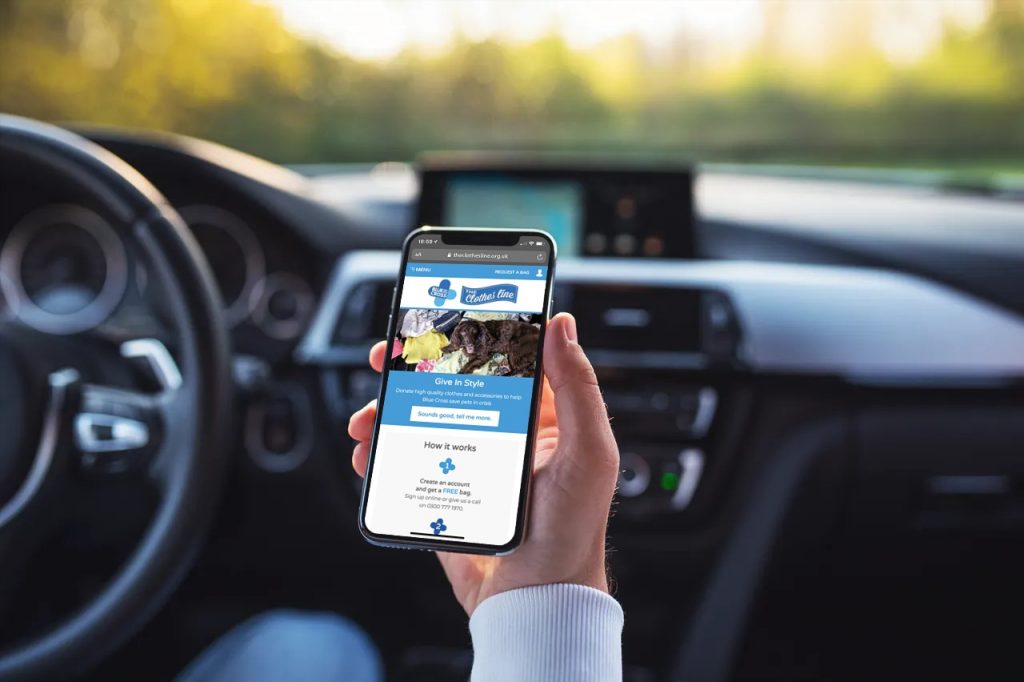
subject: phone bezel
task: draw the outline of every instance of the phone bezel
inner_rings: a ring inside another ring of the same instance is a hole
[[[522,237],[539,237],[548,242],[550,251],[542,311],[545,321],[550,317],[557,244],[549,233],[538,229],[458,228],[425,226],[410,233],[403,243],[401,263],[392,301],[386,339],[387,343],[385,365],[381,374],[381,381],[366,473],[362,489],[358,519],[359,530],[365,539],[375,545],[390,547],[448,551],[489,555],[502,555],[511,553],[524,541],[527,528],[537,420],[543,385],[543,352],[547,324],[543,325],[540,331],[538,352],[521,479],[515,530],[509,542],[501,545],[492,545],[453,540],[434,540],[375,533],[368,528],[365,517],[389,373],[387,361],[391,357],[410,250],[415,239],[426,234],[441,236],[443,244],[453,246],[515,246]]]

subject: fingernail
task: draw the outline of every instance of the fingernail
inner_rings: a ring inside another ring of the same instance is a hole
[[[573,343],[577,343],[577,330],[575,318],[569,314],[565,314],[564,332],[567,340]]]

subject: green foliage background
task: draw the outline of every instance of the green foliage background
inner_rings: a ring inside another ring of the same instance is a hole
[[[774,49],[770,40],[761,41],[741,60],[726,67],[697,60],[684,46],[655,58],[639,39],[629,35],[590,50],[574,50],[555,34],[526,44],[457,39],[440,55],[408,51],[387,62],[359,61],[289,31],[273,8],[243,0],[0,0],[0,110],[53,121],[77,121],[173,131],[211,139],[281,162],[324,162],[408,159],[425,149],[468,148],[625,151],[677,154],[717,161],[773,161],[954,167],[979,163],[991,168],[1024,169],[1024,0],[992,0],[986,22],[974,30],[949,27],[936,47],[914,63],[895,65],[866,40],[840,40],[830,58],[811,64]]]

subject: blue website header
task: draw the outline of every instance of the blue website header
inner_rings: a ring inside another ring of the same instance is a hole
[[[507,265],[477,264],[442,263],[408,263],[405,274],[409,277],[423,277],[432,276],[448,278],[528,280],[535,280],[544,281],[547,276],[547,266]]]

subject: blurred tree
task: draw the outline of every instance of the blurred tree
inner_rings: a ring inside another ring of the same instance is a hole
[[[877,5],[832,1],[808,43],[806,26],[795,28],[794,19],[806,19],[806,5],[788,0],[762,0],[762,35],[744,55],[714,59],[707,40],[680,32],[668,48],[658,51],[629,34],[587,50],[573,49],[556,33],[525,43],[457,38],[440,54],[409,49],[388,62],[361,62],[289,31],[274,8],[243,0],[0,0],[0,109],[37,118],[167,130],[209,138],[283,162],[408,158],[429,148],[531,148],[684,153],[706,159],[951,164],[977,160],[1024,167],[1024,0],[991,0],[985,21],[972,30],[950,24],[931,51],[911,63],[893,63],[873,40]]]
[[[1008,72],[1009,90],[1006,94],[1019,102],[1024,101],[1024,0],[993,0],[991,12],[982,33],[995,43],[996,48]]]

